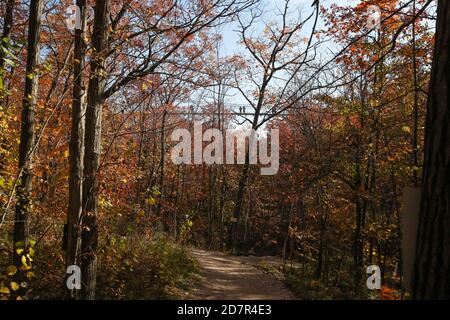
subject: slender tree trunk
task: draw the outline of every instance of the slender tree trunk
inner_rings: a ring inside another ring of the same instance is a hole
[[[235,250],[237,233],[238,221],[241,214],[244,197],[244,195],[248,180],[250,167],[249,160],[249,154],[247,150],[246,155],[246,159],[241,177],[240,178],[238,190],[237,199],[233,213],[233,217],[234,221],[232,221],[229,233],[229,242],[228,246],[229,250],[233,251]]]
[[[327,209],[323,207],[323,202],[322,198],[323,196],[322,191],[320,186],[317,192],[317,205],[318,211],[320,215],[319,220],[319,247],[317,257],[317,263],[314,277],[319,280],[322,276],[324,262],[325,240],[327,224]]]
[[[225,199],[227,187],[227,178],[224,165],[221,169],[222,171],[222,180],[221,191],[219,207],[220,215],[220,249],[224,251],[225,245],[224,222],[224,213]]]
[[[140,115],[140,128],[139,145],[138,152],[137,173],[138,177],[137,180],[136,201],[135,199],[136,204],[140,204],[141,202],[141,184],[143,179],[142,178],[141,173],[143,170],[143,161],[144,163],[143,155],[143,150],[145,135],[145,112],[146,112],[145,108],[141,110]]]
[[[355,291],[358,295],[360,289],[360,285],[362,274],[363,260],[362,262],[363,254],[363,239],[362,239],[364,215],[364,201],[360,195],[359,195],[362,184],[361,169],[361,157],[360,142],[357,147],[357,152],[355,162],[355,179],[354,185],[355,187],[353,191],[354,192],[355,212],[355,227],[353,243],[353,252],[354,274],[355,274],[354,279]]]
[[[69,175],[69,198],[67,222],[66,267],[79,263],[78,258],[80,242],[79,231],[79,222],[82,212],[82,194],[84,143],[84,132],[85,120],[84,116],[85,110],[85,81],[83,75],[83,71],[85,67],[85,55],[86,45],[84,41],[84,35],[86,23],[87,11],[87,7],[86,0],[77,0],[76,3],[80,10],[80,29],[75,29],[74,54],[73,60],[74,78],[72,112],[71,134],[69,148],[69,164],[70,168]]]
[[[19,172],[21,173],[19,185],[17,189],[17,198],[13,238],[14,244],[14,253],[18,247],[27,247],[29,234],[28,215],[30,203],[30,195],[32,187],[32,163],[35,139],[34,125],[35,121],[35,105],[37,97],[38,83],[38,76],[35,72],[39,61],[40,45],[40,36],[41,18],[43,7],[43,0],[31,0],[30,5],[26,70],[25,85],[23,103],[21,130],[21,135],[19,149]],[[19,255],[15,255],[15,265],[21,266],[21,261]]]
[[[438,5],[435,47],[428,101],[428,107],[426,121],[425,148],[421,209],[418,231],[413,295],[414,299],[450,299],[450,186],[449,182],[450,172],[450,26],[450,0],[439,0]]]
[[[84,162],[83,207],[81,246],[81,261],[82,283],[83,298],[91,300],[95,298],[95,293],[97,260],[96,253],[98,242],[98,227],[97,223],[99,182],[98,177],[99,161],[101,150],[101,136],[102,106],[104,101],[105,77],[105,61],[104,52],[107,46],[108,35],[109,7],[109,0],[97,0],[95,8],[94,27],[92,38],[92,43],[94,51],[94,56],[91,62],[91,73],[88,91],[88,101],[86,115],[85,149]]]
[[[1,40],[2,42],[2,47],[9,43],[9,41],[13,23],[13,13],[15,5],[15,0],[9,0],[6,4],[4,19],[4,26]],[[1,158],[0,163],[0,173],[5,170],[7,158],[2,156],[10,147],[6,132],[8,127],[6,121],[1,120],[0,133],[0,154]],[[2,50],[0,50],[0,81],[4,84],[0,88],[0,106],[3,110],[7,109],[7,102],[5,105],[5,94],[8,90],[4,90],[5,84],[5,61],[6,53]],[[6,102],[8,101],[6,98]]]
[[[10,37],[13,24],[13,14],[15,6],[15,0],[8,0],[6,3],[5,13],[4,18],[4,26],[1,41],[3,42],[2,45],[8,44],[9,42]],[[6,57],[6,53],[2,50],[0,50],[0,74],[2,74],[4,70],[5,63],[4,58]]]
[[[235,250],[236,242],[237,241],[236,236],[238,225],[238,221],[240,217],[242,209],[244,199],[244,195],[247,185],[250,172],[250,142],[246,149],[245,164],[242,173],[240,177],[237,198],[234,209],[233,216],[234,221],[232,221],[229,233],[229,240],[228,246],[229,250],[233,251]],[[268,78],[265,75],[262,83],[260,92],[255,110],[255,113],[252,122],[252,129],[256,131],[257,129],[260,113],[262,108],[266,90],[269,82]]]
[[[165,109],[163,112],[162,121],[160,141],[161,154],[159,164],[160,175],[159,178],[159,191],[161,192],[160,201],[158,202],[157,209],[157,218],[160,222],[160,227],[161,225],[160,231],[162,231],[166,229],[166,225],[162,216],[161,215],[161,208],[162,206],[161,201],[163,197],[164,187],[164,182],[165,160],[165,128],[166,124],[167,112]]]
[[[293,236],[294,236],[291,231],[293,219],[294,217],[294,208],[293,204],[291,204],[289,212],[289,218],[286,233],[283,245],[283,262],[284,266],[286,265],[287,253],[287,249],[288,241],[291,240],[292,240]]]
[[[208,249],[212,247],[214,240],[214,221],[216,206],[216,183],[217,185],[216,169],[213,165],[209,168],[208,181],[209,194],[208,205],[208,236],[206,241]]]
[[[412,25],[412,50],[414,87],[414,93],[413,116],[413,123],[412,152],[413,152],[412,157],[414,169],[413,170],[413,183],[415,187],[419,187],[418,170],[419,161],[418,154],[418,126],[419,116],[418,112],[419,106],[418,93],[419,95],[417,62],[416,53],[416,24],[415,19]],[[413,15],[416,16],[416,1],[413,1]]]

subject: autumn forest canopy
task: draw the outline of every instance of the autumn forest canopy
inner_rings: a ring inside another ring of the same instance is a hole
[[[0,15],[0,299],[223,299],[450,299],[450,86],[449,82],[450,2],[443,0],[314,0],[1,0]],[[237,286],[213,291],[222,278]]]

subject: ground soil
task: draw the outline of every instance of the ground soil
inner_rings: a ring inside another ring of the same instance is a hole
[[[191,253],[199,263],[202,270],[200,285],[192,293],[189,298],[193,299],[246,300],[266,299],[283,300],[295,299],[294,295],[285,287],[283,283],[274,276],[255,267],[255,259],[251,257],[237,256],[228,255],[221,252],[198,250],[200,249],[192,249]]]

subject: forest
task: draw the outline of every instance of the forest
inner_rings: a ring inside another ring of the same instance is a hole
[[[450,299],[450,0],[26,0],[0,0],[0,300],[258,299],[309,300],[393,300]]]

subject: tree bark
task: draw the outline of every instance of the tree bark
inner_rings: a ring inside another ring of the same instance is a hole
[[[27,53],[26,72],[21,125],[21,135],[19,147],[19,167],[20,181],[16,192],[17,198],[15,217],[13,238],[14,244],[14,253],[18,247],[23,248],[28,246],[29,227],[28,222],[28,215],[30,203],[30,195],[32,187],[32,163],[35,139],[34,122],[35,124],[35,105],[37,97],[38,83],[38,76],[35,72],[39,60],[40,46],[40,36],[41,18],[43,7],[43,0],[31,0],[29,20]],[[21,266],[21,256],[14,254],[16,266]]]
[[[229,233],[229,240],[228,247],[233,253],[236,248],[238,223],[242,208],[244,199],[244,193],[248,182],[250,166],[249,161],[249,154],[247,150],[246,155],[246,159],[242,173],[239,181],[239,185],[238,189],[237,198],[233,214],[234,221],[232,221]]]
[[[98,227],[97,223],[99,182],[98,177],[99,161],[101,150],[101,137],[102,107],[104,100],[104,92],[106,79],[105,62],[105,53],[108,39],[109,9],[109,0],[97,0],[95,8],[94,27],[92,38],[92,44],[94,52],[94,56],[91,62],[91,72],[88,91],[88,99],[86,115],[85,149],[84,162],[83,203],[81,243],[81,259],[82,285],[82,294],[84,299],[93,300],[95,296],[97,261],[96,253],[98,242]]]
[[[167,114],[167,110],[164,110],[163,112],[161,130],[160,142],[161,154],[159,164],[160,175],[159,178],[159,190],[161,194],[160,199],[157,206],[157,218],[160,223],[160,231],[167,230],[167,226],[164,220],[163,216],[161,216],[162,201],[164,196],[164,182],[165,160],[165,130]]]
[[[3,29],[2,38],[0,39],[3,43],[2,45],[8,44],[9,43],[10,35],[12,30],[13,20],[13,15],[15,4],[15,0],[8,0],[6,4],[4,19],[4,25]],[[4,59],[6,55],[4,51],[0,49],[0,73],[3,73],[4,69],[5,63]]]
[[[237,197],[233,213],[233,217],[235,221],[232,222],[229,233],[229,240],[228,247],[233,253],[236,249],[237,237],[237,231],[239,218],[240,218],[244,200],[245,192],[248,182],[250,174],[250,143],[251,139],[249,139],[249,143],[246,146],[246,150],[244,167],[242,173],[240,177],[238,190]],[[265,85],[262,86],[262,92],[263,92],[260,96],[255,112],[254,118],[252,124],[252,128],[256,133],[260,113],[264,97],[264,94],[267,83],[264,81]]]
[[[419,162],[418,137],[419,105],[419,101],[418,70],[417,60],[416,53],[417,55],[416,36],[416,21],[414,20],[412,27],[412,48],[413,70],[414,91],[413,114],[413,128],[412,147],[413,151],[412,157],[414,169],[413,170],[413,181],[414,187],[419,187],[418,170]],[[413,1],[413,16],[417,15],[416,14],[416,1]]]
[[[4,24],[0,47],[9,44],[9,41],[13,23],[13,15],[15,4],[15,0],[9,0],[6,5],[4,16]],[[11,147],[6,134],[7,128],[5,128],[5,123],[2,122],[2,125],[0,129],[0,154],[2,155],[2,159],[0,161],[0,172],[3,172],[5,169],[7,160],[6,157],[3,157],[5,151],[6,151]],[[5,99],[6,101],[5,96],[6,90],[3,89],[6,87],[5,82],[5,63],[6,53],[2,50],[0,50],[0,80],[4,84],[0,88],[0,106],[3,110],[7,109],[7,103],[5,104]]]
[[[417,243],[413,295],[414,299],[450,299],[450,186],[449,182],[450,170],[450,50],[450,2],[446,0],[438,0],[435,46],[428,101],[428,107],[426,121],[422,194]]]
[[[86,45],[84,41],[84,36],[86,24],[87,10],[86,0],[77,0],[76,4],[79,8],[80,17],[80,29],[75,29],[74,46],[74,54],[73,61],[74,77],[72,111],[71,134],[69,148],[69,197],[67,223],[66,267],[80,263],[78,257],[80,244],[79,229],[79,222],[82,212],[82,194],[84,143],[85,111],[85,81],[83,75],[83,71],[85,67],[85,55]]]

